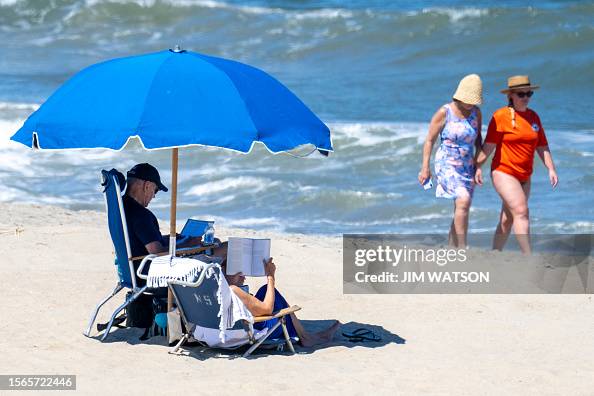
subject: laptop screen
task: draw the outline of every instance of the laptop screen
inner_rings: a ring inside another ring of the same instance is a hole
[[[180,234],[184,236],[197,237],[203,235],[209,223],[214,224],[214,221],[207,221],[192,219],[188,219],[183,228]]]

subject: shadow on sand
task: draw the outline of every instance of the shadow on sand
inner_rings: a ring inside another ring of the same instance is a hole
[[[319,350],[338,347],[346,347],[379,348],[391,344],[405,344],[406,340],[398,335],[391,332],[381,326],[351,321],[341,325],[331,342],[313,347],[304,347],[297,343],[293,343],[297,354],[311,354]],[[131,345],[136,345],[140,344],[161,346],[167,349],[162,352],[170,349],[165,336],[155,336],[143,341],[139,339],[145,330],[134,328],[115,328],[104,343],[126,342]],[[183,355],[202,361],[214,358],[233,359],[241,358],[243,353],[248,349],[249,345],[232,350],[216,349],[205,347],[195,343],[190,343],[183,346],[184,351]],[[363,340],[358,342],[349,341],[348,337],[343,336],[343,333],[350,334],[361,328],[370,330],[379,337],[378,341]],[[306,330],[313,333],[321,331],[331,326],[335,322],[332,320],[301,320]],[[272,355],[291,355],[286,348],[282,350],[259,348],[250,355],[249,359],[263,358]],[[99,340],[101,336],[95,336],[91,338]]]
[[[351,321],[347,323],[342,324],[336,333],[332,342],[310,348],[299,347],[299,353],[312,353],[318,350],[340,346],[350,348],[354,347],[373,348],[378,348],[383,347],[389,344],[405,344],[406,340],[397,334],[393,333],[381,326],[370,324]],[[343,336],[343,334],[351,334],[358,329],[366,329],[370,331],[380,339],[376,341],[367,340],[363,340],[356,342],[350,341],[348,337]],[[300,320],[307,330],[313,332],[320,331],[330,326],[335,321],[331,320]]]

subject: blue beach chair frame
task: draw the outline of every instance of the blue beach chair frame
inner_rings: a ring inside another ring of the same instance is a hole
[[[92,313],[88,326],[83,334],[89,338],[91,330],[100,309],[109,300],[125,288],[131,289],[132,293],[126,297],[126,301],[113,312],[101,339],[102,342],[107,338],[116,316],[147,289],[147,286],[139,287],[136,282],[136,278],[134,275],[134,268],[131,253],[127,225],[123,205],[121,184],[125,187],[125,181],[118,179],[118,172],[112,169],[111,171],[101,170],[101,184],[104,188],[104,195],[110,235],[114,246],[115,254],[115,263],[118,276],[118,280],[115,287],[111,293],[98,304]]]
[[[218,284],[214,276],[209,277],[205,276],[211,268],[220,274],[221,270],[220,265],[213,263],[205,265],[198,278],[195,282],[169,281],[168,285],[174,297],[186,330],[182,337],[170,352],[175,354],[192,335],[195,327],[199,326],[219,330],[219,315],[220,305],[217,298]],[[284,336],[284,342],[292,353],[295,353],[286,325],[286,316],[301,309],[299,306],[294,305],[274,313],[270,316],[254,317],[254,323],[265,321],[274,318],[279,318],[277,322],[264,336],[257,340],[254,338],[253,323],[243,320],[235,323],[233,330],[244,330],[247,334],[246,344],[252,345],[243,355],[245,359],[255,350],[266,341],[269,335],[281,325]],[[241,346],[224,349],[235,349]],[[279,345],[277,341],[272,344]]]

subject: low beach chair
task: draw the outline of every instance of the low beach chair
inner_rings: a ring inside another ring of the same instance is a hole
[[[218,331],[221,318],[219,317],[220,305],[217,298],[218,288],[218,282],[215,276],[206,276],[210,268],[217,272],[216,276],[222,276],[220,266],[216,264],[206,264],[195,282],[169,281],[169,287],[173,294],[183,323],[185,328],[185,332],[177,344],[172,349],[169,353],[176,353],[193,334],[197,325],[207,329],[213,329]],[[286,325],[286,316],[301,309],[296,305],[276,312],[269,316],[254,317],[252,322],[245,320],[238,321],[230,330],[244,331],[245,340],[239,344],[235,343],[232,347],[221,347],[227,349],[234,349],[244,345],[251,344],[250,348],[242,356],[247,357],[260,346],[264,344],[281,345],[286,344],[291,353],[295,353]],[[261,322],[278,317],[277,323],[258,339],[254,335],[253,323]],[[278,326],[282,326],[284,340],[268,340],[269,336]]]
[[[112,292],[97,305],[91,315],[88,326],[82,334],[89,337],[100,308],[123,289],[130,289],[132,293],[128,294],[124,303],[115,309],[107,325],[98,325],[98,331],[104,331],[101,341],[106,339],[114,322],[119,321],[116,316],[143,293],[147,292],[147,286],[140,287],[134,274],[134,260],[138,260],[144,257],[132,257],[122,199],[122,193],[126,182],[124,176],[113,168],[111,171],[101,170],[101,184],[104,188],[103,192],[105,200],[109,231],[115,252],[115,262],[118,278],[116,285]],[[198,248],[196,249],[185,249],[186,254],[196,253],[207,248]]]

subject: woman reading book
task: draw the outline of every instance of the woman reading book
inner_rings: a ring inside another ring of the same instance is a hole
[[[267,260],[264,260],[264,265],[267,284],[262,286],[254,296],[250,294],[243,289],[245,277],[241,272],[236,274],[225,274],[226,279],[231,289],[240,299],[251,313],[255,316],[261,316],[270,315],[274,312],[289,307],[289,305],[283,297],[275,288],[275,273],[276,267],[271,257]],[[322,331],[315,333],[307,332],[293,312],[287,319],[286,323],[288,332],[290,337],[298,337],[302,346],[309,347],[325,343],[330,342],[340,325],[340,321],[335,321],[330,327]],[[260,330],[274,326],[279,319],[273,319],[263,322],[255,323],[253,328]],[[279,326],[271,335],[272,338],[278,338],[282,337],[282,330]],[[222,266],[224,272],[226,273],[226,262]]]

